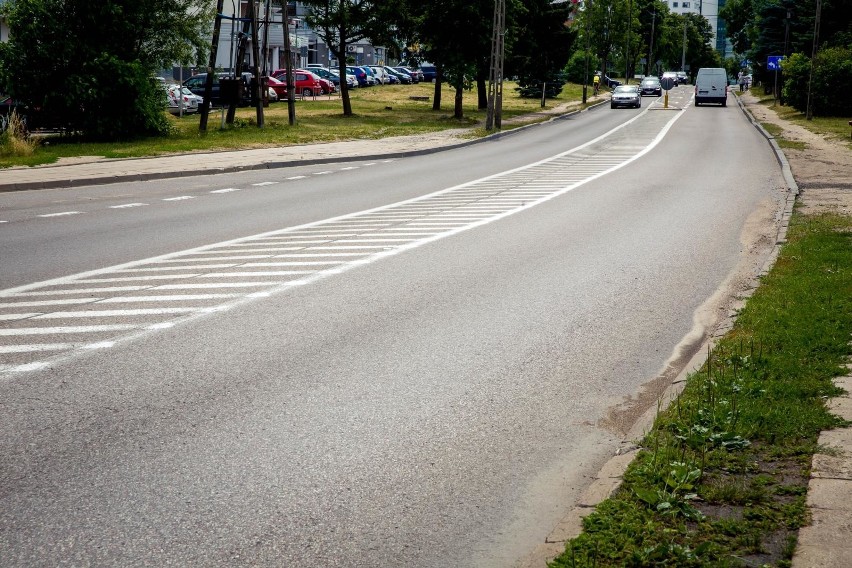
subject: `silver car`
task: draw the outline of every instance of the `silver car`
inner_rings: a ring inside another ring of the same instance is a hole
[[[641,98],[638,87],[634,85],[619,85],[613,90],[611,98],[611,108],[624,107],[628,107],[641,108]]]

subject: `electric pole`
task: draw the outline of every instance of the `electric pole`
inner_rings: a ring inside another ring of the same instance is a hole
[[[504,42],[505,36],[505,0],[495,0],[494,9],[490,75],[488,89],[488,98],[486,124],[486,130],[491,130],[495,127],[499,130],[501,126],[502,103]]]
[[[210,56],[208,64],[204,95],[201,111],[199,129],[202,132],[206,132],[211,99],[215,68],[217,57],[224,0],[218,0],[217,3],[213,32]]]

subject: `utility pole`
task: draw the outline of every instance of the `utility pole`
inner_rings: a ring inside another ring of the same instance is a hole
[[[582,103],[586,104],[587,100],[588,82],[589,61],[590,41],[590,32],[589,19],[591,18],[592,6],[591,0],[588,0],[588,5],[586,8],[587,12],[585,15],[584,13],[586,42],[584,72],[582,98]]]
[[[296,118],[295,115],[295,90],[292,63],[292,47],[290,42],[289,25],[289,1],[283,4],[283,17],[285,52],[285,62],[287,89],[288,105],[288,118],[290,126],[294,126]]]
[[[814,28],[814,35],[808,85],[807,107],[806,118],[810,122],[813,118],[812,109],[812,96],[811,98],[814,62],[818,47],[819,34],[821,11],[821,0],[817,0],[816,7],[816,12]]]
[[[251,85],[252,91],[252,97],[256,104],[256,110],[257,128],[264,128],[264,117],[262,92],[264,87],[261,80],[259,68],[259,47],[258,22],[256,6],[255,0],[250,0],[248,4],[248,16],[251,21],[252,63],[252,70],[253,82]]]
[[[504,58],[505,18],[505,0],[495,0],[494,7],[490,75],[489,79],[486,124],[486,130],[491,130],[495,127],[501,130],[502,100]]]
[[[217,57],[224,0],[218,0],[217,3],[213,32],[210,56],[208,63],[203,102],[201,110],[199,130],[206,133],[211,99],[214,75]]]
[[[646,75],[652,75],[653,65],[654,65],[653,58],[653,51],[655,30],[656,8],[656,4],[654,1],[654,10],[652,16],[652,22],[651,35],[650,40],[648,61],[646,71]]]

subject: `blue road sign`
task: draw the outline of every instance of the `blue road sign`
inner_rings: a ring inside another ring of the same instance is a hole
[[[782,56],[767,56],[767,70],[773,71],[777,71],[782,69],[782,64],[784,57]]]

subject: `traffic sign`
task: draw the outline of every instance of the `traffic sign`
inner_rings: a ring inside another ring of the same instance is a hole
[[[674,86],[674,80],[670,77],[664,77],[660,80],[661,86],[662,88],[667,91],[671,90]]]
[[[777,71],[782,69],[782,64],[785,56],[779,56],[767,56],[767,70],[772,71]]]

